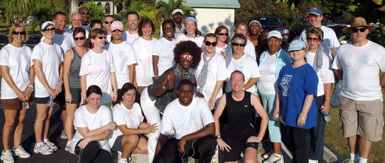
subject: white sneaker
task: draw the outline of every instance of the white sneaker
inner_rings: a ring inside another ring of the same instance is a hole
[[[58,149],[58,147],[53,143],[48,140],[43,142],[47,145],[49,146],[47,147],[50,147],[53,151],[57,151]]]
[[[283,155],[279,155],[281,156],[277,155],[279,154],[273,153],[268,159],[263,162],[266,163],[284,163]]]
[[[15,155],[21,158],[26,159],[24,158],[29,158],[31,155],[25,151],[23,147],[20,145],[18,148],[14,149],[13,150]]]
[[[67,136],[65,132],[64,133],[64,129],[63,131],[62,129],[61,136],[60,135],[61,139],[67,139]]]
[[[121,151],[117,151],[118,157],[117,155],[118,161],[117,162],[119,163],[121,160],[122,152]]]
[[[46,144],[42,142],[39,148],[36,143],[34,149],[34,153],[41,153],[43,155],[49,155],[53,153],[54,151]]]
[[[11,150],[10,149],[5,151],[3,150],[1,155],[1,159],[3,162],[4,163],[14,163],[14,158],[13,158]]]
[[[344,163],[355,163],[356,161],[355,160],[347,159],[342,162]]]
[[[116,163],[129,163],[127,159],[123,159],[120,157],[118,162]]]
[[[67,144],[65,148],[65,151],[70,152],[68,153],[74,154],[72,150],[71,149],[71,145],[69,144]]]
[[[308,163],[318,163],[318,160],[312,160],[310,158]]]

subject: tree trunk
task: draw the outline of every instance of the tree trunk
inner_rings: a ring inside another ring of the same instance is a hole
[[[381,19],[380,22],[380,27],[381,41],[381,45],[385,47],[385,19]]]

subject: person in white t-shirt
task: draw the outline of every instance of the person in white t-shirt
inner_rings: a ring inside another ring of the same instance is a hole
[[[24,46],[23,43],[28,40],[28,34],[26,29],[23,25],[16,23],[11,28],[9,34],[9,43],[0,50],[0,66],[3,80],[1,82],[1,95],[0,99],[4,113],[5,122],[2,131],[2,140],[4,149],[1,154],[1,159],[4,162],[14,162],[12,155],[12,151],[10,148],[10,140],[13,127],[16,125],[14,133],[13,153],[21,158],[29,158],[30,154],[25,151],[21,144],[22,133],[23,129],[23,123],[26,113],[29,108],[29,101],[32,93],[34,78],[34,73],[31,61],[31,50],[28,46]],[[23,104],[27,102],[27,106]]]
[[[110,151],[110,147],[108,143],[108,137],[110,134],[110,132],[116,128],[116,123],[112,121],[112,117],[111,112],[109,108],[105,106],[100,104],[102,97],[102,91],[99,87],[95,85],[91,85],[87,90],[86,94],[87,104],[83,105],[76,110],[75,115],[74,121],[74,125],[76,132],[71,142],[71,152],[79,156],[79,162],[94,162],[113,163]]]
[[[113,133],[109,139],[109,143],[112,150],[117,151],[121,157],[118,159],[118,163],[127,163],[127,159],[131,154],[133,152],[139,153],[148,154],[147,140],[142,134],[154,133],[158,128],[157,124],[150,124],[143,122],[144,118],[141,108],[139,104],[135,102],[136,92],[136,88],[132,83],[127,83],[123,85],[123,86],[118,98],[117,103],[112,110],[113,118],[114,122],[117,124],[117,128],[113,131]]]
[[[161,38],[157,41],[156,48],[156,49],[152,57],[153,61],[153,65],[154,75],[156,79],[160,76],[168,69],[173,66],[173,62],[174,56],[173,51],[176,45],[176,43],[175,39],[173,39],[174,32],[175,30],[175,26],[174,22],[168,19],[163,22],[162,27],[164,35],[165,36]]]
[[[106,40],[109,42],[113,41],[112,40],[112,33],[111,26],[115,19],[114,18],[112,15],[107,15],[104,19],[103,25],[106,33],[105,36],[106,34]]]
[[[143,90],[146,86],[150,85],[153,83],[152,78],[154,76],[153,69],[153,64],[152,57],[155,52],[156,47],[157,39],[151,36],[155,33],[155,27],[151,19],[147,18],[144,18],[140,21],[138,29],[139,27],[138,33],[140,37],[133,42],[132,44],[135,51],[137,61],[136,70],[136,80],[138,88],[138,92],[141,94]]]
[[[112,41],[109,45],[108,51],[113,55],[115,67],[116,69],[116,75],[118,90],[122,89],[123,84],[128,83],[128,82],[133,84],[137,86],[134,78],[135,76],[136,71],[135,70],[135,66],[137,63],[134,49],[133,49],[132,45],[125,41],[121,38],[123,31],[123,24],[119,21],[114,21],[110,26],[112,33]],[[119,90],[118,92],[119,95]]]
[[[186,31],[185,33],[180,35],[177,37],[176,38],[176,42],[179,43],[179,42],[189,40],[195,42],[200,49],[202,47],[203,39],[205,39],[201,36],[202,34],[197,28],[197,21],[195,17],[190,16],[185,19],[185,25]]]
[[[88,39],[89,32],[89,28],[87,28],[87,29],[82,26],[82,15],[80,13],[76,12],[71,15],[71,24],[69,28],[67,29],[66,29],[64,34],[65,36],[70,38],[72,43],[71,46],[72,47],[76,46],[75,45],[75,42],[73,38],[73,30],[78,27],[83,27],[86,31],[86,36]],[[87,27],[89,27],[88,25]]]
[[[222,55],[216,52],[216,46],[218,42],[218,39],[214,33],[210,33],[205,36],[204,43],[203,41],[205,51],[201,55],[201,59],[197,69],[195,73],[195,77],[197,80],[197,88],[199,92],[203,94],[206,101],[208,101],[209,107],[212,111],[214,109],[216,101],[223,95],[222,88],[223,83],[226,78],[225,73],[222,71],[226,69],[226,63]]]
[[[167,105],[163,115],[162,123],[160,129],[161,134],[160,134],[157,145],[154,162],[157,163],[182,162],[188,162],[189,157],[193,157],[197,162],[204,163],[210,163],[215,151],[216,143],[214,137],[215,130],[214,119],[206,101],[202,98],[194,97],[194,87],[192,82],[187,79],[183,79],[178,84],[178,93],[179,97]],[[171,140],[167,138],[172,137]]]
[[[126,32],[125,31],[122,35],[123,40],[127,41],[128,43],[133,44],[134,40],[140,37],[139,36],[138,32],[139,30],[138,26],[139,22],[139,17],[138,13],[134,11],[131,11],[127,13],[127,24],[129,28]]]
[[[245,47],[242,49],[244,49],[244,53],[250,55],[255,61],[256,59],[256,54],[254,45],[251,41],[247,39],[248,25],[245,21],[240,21],[235,27],[235,33],[237,34],[241,34],[246,38]],[[233,50],[231,46],[231,43],[229,43],[226,49],[225,54],[230,53],[231,49]]]
[[[334,82],[334,75],[330,65],[332,60],[329,50],[324,51],[325,47],[322,45],[323,37],[323,32],[321,28],[315,27],[311,27],[306,30],[308,49],[308,51],[305,57],[307,61],[313,68],[316,72],[318,77],[318,86],[317,95],[315,98],[316,105],[318,109],[317,114],[317,126],[310,129],[311,143],[311,154],[309,158],[311,160],[308,162],[317,162],[322,159],[323,155],[324,141],[326,121],[325,122],[324,116],[328,115],[329,113],[330,104],[332,92],[332,85]]]
[[[216,52],[222,54],[225,58],[226,53],[225,52],[227,45],[229,37],[229,31],[227,27],[223,25],[221,25],[216,28],[214,33],[215,33],[218,39],[218,42],[216,48]]]
[[[173,38],[177,38],[180,34],[181,35],[185,34],[183,32],[185,31],[185,27],[183,23],[184,14],[182,9],[177,8],[172,11],[172,20],[174,24],[175,28],[175,37]]]
[[[321,9],[318,7],[311,7],[308,12],[309,17],[308,19],[312,27],[317,27],[321,28],[324,34],[322,43],[320,44],[322,45],[327,48],[324,49],[330,51],[330,57],[334,57],[337,49],[340,45],[339,41],[333,29],[330,28],[322,25],[323,14]],[[300,38],[305,44],[308,48],[307,40],[306,42],[307,35],[306,34],[306,30],[305,30],[301,33]]]
[[[86,91],[89,86],[93,85],[97,85],[103,90],[103,95],[101,100],[101,104],[105,105],[110,108],[112,108],[112,103],[111,101],[115,102],[117,98],[117,93],[118,91],[116,77],[116,73],[115,75],[116,70],[112,54],[103,48],[105,44],[105,40],[104,31],[100,29],[96,29],[91,31],[90,36],[90,40],[94,47],[82,56],[81,65],[79,76],[80,74],[82,95],[83,99],[85,99]]]
[[[359,154],[358,162],[366,163],[369,156],[373,141],[381,141],[384,123],[383,118],[383,98],[380,84],[379,71],[385,72],[385,48],[367,39],[368,33],[376,28],[374,25],[367,25],[366,20],[362,17],[357,17],[351,20],[351,26],[343,28],[343,33],[349,33],[352,37],[352,41],[342,45],[337,50],[332,66],[340,80],[344,80],[339,97],[340,105],[340,123],[342,128],[343,136],[347,138],[350,152],[350,162],[356,162]]]
[[[41,32],[45,39],[45,40],[36,45],[33,50],[31,60],[32,60],[35,73],[35,97],[37,113],[34,128],[36,143],[34,150],[35,153],[40,153],[44,155],[48,155],[59,149],[55,145],[55,144],[49,141],[48,138],[50,120],[55,104],[51,99],[55,98],[62,90],[63,79],[60,69],[62,69],[63,56],[63,52],[59,45],[53,43],[52,40],[55,34],[55,25],[52,21],[48,21],[42,24]],[[47,103],[53,103],[49,108]]]
[[[236,33],[233,37],[231,41],[232,55],[227,55],[225,59],[226,61],[226,82],[225,91],[226,93],[232,91],[232,89],[230,83],[230,77],[231,73],[235,70],[239,70],[240,71],[244,74],[245,78],[245,83],[243,87],[246,91],[250,92],[255,93],[256,89],[255,83],[259,80],[260,74],[258,66],[256,60],[246,53],[244,52],[245,46],[250,43],[248,43],[244,35],[242,34]],[[251,41],[250,44],[252,44]]]

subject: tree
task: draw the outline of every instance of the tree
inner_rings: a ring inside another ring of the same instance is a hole
[[[181,8],[184,13],[184,16],[187,17],[193,15],[195,16],[196,14],[194,11],[194,9],[192,7],[186,6],[183,5],[184,0],[169,0],[167,4],[165,1],[158,1],[156,4],[157,9],[159,9],[162,14],[162,18],[165,19],[172,19],[172,11],[177,8]]]

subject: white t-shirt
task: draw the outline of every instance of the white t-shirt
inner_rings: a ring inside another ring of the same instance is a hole
[[[332,50],[337,49],[340,45],[338,38],[337,38],[335,33],[334,30],[326,26],[322,26],[321,29],[322,29],[324,33],[324,37],[322,43],[320,44],[324,46],[325,47],[329,47],[327,48],[329,51]],[[308,48],[306,37],[306,30],[304,30],[301,34],[300,38],[305,44]],[[332,54],[330,53],[329,53],[330,55]]]
[[[244,49],[244,53],[250,55],[256,62],[256,54],[254,44],[249,40],[247,40],[247,43]]]
[[[383,72],[385,71],[385,48],[371,41],[367,41],[369,42],[363,46],[359,47],[353,46],[352,42],[349,42],[341,46],[337,50],[335,58],[332,64],[332,69],[343,70],[343,84],[340,95],[353,100],[370,101],[380,99],[382,100],[382,95],[381,88],[379,84],[379,69]]]
[[[335,82],[334,78],[334,74],[331,68],[331,64],[330,66],[332,60],[331,57],[324,53],[323,54],[323,64],[321,69],[317,72],[318,80],[319,81],[318,84],[317,96],[321,96],[324,95],[324,84],[333,83]],[[313,66],[315,57],[316,54],[314,53],[308,52],[305,56],[305,57],[310,65]]]
[[[67,50],[71,49],[73,47],[72,45],[72,41],[68,34],[55,34],[54,38],[53,38],[52,42],[59,45],[63,50],[64,55],[65,54]],[[44,41],[45,37],[46,36],[42,36],[40,41]]]
[[[8,68],[8,72],[13,81],[16,85],[19,90],[22,91],[26,90],[27,86],[29,85],[30,81],[29,71],[32,65],[31,60],[32,50],[27,46],[20,47],[16,47],[10,44],[8,44],[2,48],[0,52],[0,66],[7,66]],[[2,79],[1,84],[1,99],[10,99],[19,98],[4,79]]]
[[[76,146],[80,140],[85,138],[81,134],[77,129],[79,127],[87,127],[89,131],[90,131],[101,128],[101,127],[105,126],[111,122],[112,122],[112,117],[111,112],[109,108],[103,105],[100,106],[98,112],[94,114],[89,113],[85,106],[86,105],[83,105],[78,108],[75,112],[74,123],[74,125],[76,132],[71,142],[71,149],[73,153],[74,151]],[[110,152],[110,147],[107,139],[103,140],[98,141],[99,147],[105,150]]]
[[[147,86],[152,84],[153,83],[152,78],[154,76],[153,69],[152,60],[152,56],[155,52],[156,47],[157,39],[153,38],[152,39],[151,41],[145,40],[143,38],[139,37],[139,38],[135,40],[132,44],[136,54],[136,58],[138,63],[136,67],[136,79],[139,87],[140,86]]]
[[[57,44],[49,45],[43,42],[41,42],[35,46],[32,53],[32,58],[31,56],[32,64],[35,59],[40,61],[42,65],[42,70],[47,81],[49,85],[52,89],[57,85],[59,78],[59,70],[61,65],[63,61],[63,53],[61,47]],[[41,82],[40,81],[36,74],[35,75],[35,97],[42,98],[50,96],[48,92]]]
[[[117,81],[118,89],[121,89],[124,84],[128,82],[134,83],[132,82],[134,81],[129,81],[129,70],[128,66],[137,63],[135,55],[135,52],[131,44],[130,44],[125,41],[123,43],[117,44],[110,43],[109,46],[108,50],[113,56],[113,58],[116,70],[116,77]]]
[[[227,43],[223,48],[219,48],[217,45],[216,49],[216,53],[218,53],[222,55],[222,52],[225,52],[225,50],[227,46]]]
[[[100,87],[103,93],[101,101],[101,105],[112,101],[112,93],[113,93],[110,74],[116,71],[112,54],[106,50],[105,50],[100,54],[95,53],[91,50],[87,51],[82,58],[81,63],[80,71],[79,76],[87,75],[86,79],[87,87],[87,88],[92,85],[96,85]]]
[[[251,78],[257,78],[261,76],[259,70],[256,60],[251,57],[250,55],[246,54],[244,54],[240,59],[236,60],[233,57],[230,63],[226,69],[226,92],[228,92],[232,91],[231,85],[230,82],[230,76],[233,71],[238,70],[242,72],[244,74],[245,78],[245,85],[249,80]],[[254,85],[247,90],[246,91],[253,93],[255,93],[256,89],[255,83]]]
[[[158,73],[160,77],[167,69],[168,69],[173,66],[174,56],[174,55],[173,51],[176,45],[176,41],[173,38],[171,42],[163,37],[158,40],[157,41],[156,45],[156,49],[153,55],[159,57],[158,64]]]
[[[213,92],[217,81],[224,81],[226,78],[225,73],[222,71],[226,69],[226,63],[222,55],[218,53],[216,53],[213,59],[209,62],[208,67],[208,71],[207,76],[206,83],[202,89],[202,93],[207,101],[211,98]],[[205,55],[205,52],[203,52],[198,66],[196,71],[195,72],[195,77],[197,80],[202,70],[204,63],[203,59],[203,55]],[[217,98],[219,98],[223,95],[222,90],[221,88],[216,97]],[[211,58],[209,57],[208,56],[207,61]]]
[[[109,43],[111,43],[111,42],[112,38],[111,40],[112,36],[113,35],[105,35],[106,38]]]
[[[169,135],[172,133],[176,133],[172,136],[177,139],[181,139],[184,136],[195,132],[203,128],[210,123],[214,123],[214,119],[212,114],[205,99],[201,98],[193,97],[192,103],[188,106],[181,105],[178,98],[168,104],[164,112],[162,121],[160,131],[163,135]]]
[[[178,43],[182,41],[186,41],[189,40],[195,42],[199,48],[201,48],[203,43],[204,37],[200,36],[192,38],[188,38],[185,34],[182,34],[177,37],[176,38],[176,42]]]
[[[272,55],[266,55],[266,57],[259,65],[259,69],[261,76],[259,81],[258,82],[257,87],[260,93],[268,95],[272,95],[276,94],[275,88],[276,76],[276,65],[277,53],[276,53]]]
[[[138,34],[130,34],[129,31],[127,31],[123,33],[121,37],[121,38],[131,44],[133,44],[134,40],[140,37],[139,36]]]
[[[67,30],[66,28],[64,35],[69,38],[70,38],[72,44],[71,47],[74,47],[75,45],[75,40],[74,40],[72,28],[68,28]],[[89,35],[89,30],[87,30],[85,28],[86,35],[87,40]],[[85,27],[83,26],[82,26],[83,28]]]
[[[140,105],[138,103],[134,103],[132,109],[128,109],[121,103],[119,103],[114,106],[112,110],[113,120],[117,125],[117,126],[121,125],[125,125],[128,127],[126,128],[131,128],[138,129],[139,126],[144,119],[144,117],[142,113]],[[112,147],[115,141],[118,136],[123,135],[119,128],[116,128],[113,132],[112,136],[109,139],[109,143],[111,147]]]

